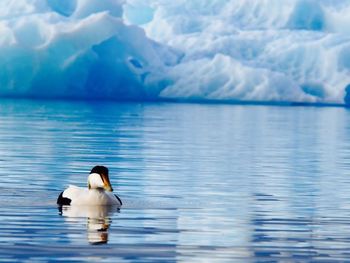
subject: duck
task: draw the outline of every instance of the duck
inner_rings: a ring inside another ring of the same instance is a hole
[[[69,187],[62,192],[60,194],[57,199],[57,204],[60,206],[64,206],[68,205],[73,206],[77,205],[102,206],[122,206],[122,201],[117,195],[113,194],[113,189],[110,182],[109,177],[109,171],[107,167],[98,165],[98,166],[93,167],[88,177],[88,188],[84,188],[73,185],[69,185]]]

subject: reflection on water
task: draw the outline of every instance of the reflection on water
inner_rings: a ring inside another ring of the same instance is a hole
[[[109,103],[5,101],[0,102],[0,259],[4,261],[45,262],[52,260],[68,262],[191,262],[332,261],[350,261],[350,175],[350,110],[342,108],[242,106],[236,105],[157,104],[119,104]],[[122,199],[124,204],[120,212],[70,208],[62,210],[62,217],[57,212],[56,199],[60,192],[70,184],[85,186],[90,168],[98,163],[110,168],[110,179],[115,191]],[[103,246],[90,245],[107,241]]]
[[[111,218],[115,212],[119,212],[121,210],[115,206],[59,206],[58,209],[60,214],[66,218],[67,223],[75,224],[77,219],[86,220],[87,224],[87,238],[90,244],[96,245],[101,244],[107,244],[108,240],[108,230],[112,222]]]

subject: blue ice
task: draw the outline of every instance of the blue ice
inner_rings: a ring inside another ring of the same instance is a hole
[[[350,72],[349,59],[350,49],[349,24],[350,0],[200,0],[180,0],[176,1],[156,0],[2,0],[0,6],[0,97],[25,97],[136,100],[181,99],[280,102],[331,103],[349,103],[347,88],[350,83]]]

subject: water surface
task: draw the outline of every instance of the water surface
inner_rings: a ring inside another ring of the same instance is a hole
[[[344,108],[310,107],[293,107],[234,105],[155,103],[101,103],[1,100],[0,108],[0,261],[11,261],[142,262],[224,262],[298,260],[328,261],[333,260],[350,261],[350,111]],[[112,185],[124,203],[121,210],[91,210],[87,208],[58,210],[56,204],[57,195],[70,184],[85,186],[88,172],[96,164],[109,166]]]

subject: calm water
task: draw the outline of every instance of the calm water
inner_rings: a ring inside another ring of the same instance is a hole
[[[52,261],[101,262],[252,262],[291,260],[295,261],[310,260],[327,262],[331,260],[350,261],[350,111],[343,108],[245,106],[233,105],[165,104],[135,104],[27,101],[23,100],[2,100],[0,104],[0,261],[39,262]],[[125,203],[121,210],[77,208],[59,211],[55,203],[59,192],[70,184],[85,186],[88,172],[96,163],[109,166],[112,185]]]

